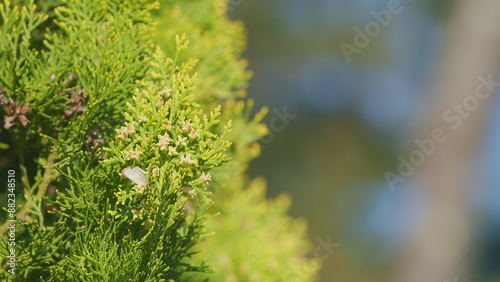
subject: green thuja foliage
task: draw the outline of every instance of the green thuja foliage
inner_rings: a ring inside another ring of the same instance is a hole
[[[3,119],[0,149],[10,162],[0,169],[5,176],[8,170],[16,170],[16,209],[15,274],[9,273],[10,246],[6,235],[7,213],[3,211],[0,233],[0,279],[19,281],[202,281],[306,281],[314,279],[318,264],[306,256],[309,250],[304,223],[285,215],[290,203],[286,195],[270,201],[265,198],[265,183],[260,180],[249,180],[245,173],[249,161],[260,154],[258,141],[268,131],[261,122],[267,112],[265,108],[252,117],[253,102],[241,100],[250,75],[241,56],[245,43],[242,25],[225,16],[225,2],[202,0],[165,0],[158,3],[147,0],[101,0],[25,1],[18,0],[0,3],[0,109]],[[7,199],[7,190],[1,189],[1,200]]]
[[[245,87],[250,75],[246,68],[248,63],[240,57],[245,47],[244,29],[240,22],[234,22],[225,15],[227,1],[222,0],[172,1],[161,1],[159,24],[159,31],[156,40],[164,50],[174,50],[175,46],[171,40],[176,32],[183,32],[192,40],[182,59],[195,58],[199,60],[195,68],[201,79],[197,81],[198,87],[192,92],[200,99],[205,107],[210,108],[215,104],[222,104],[222,121],[232,120],[233,126],[231,133],[227,137],[233,144],[226,153],[232,160],[213,171],[212,176],[214,182],[209,186],[214,193],[214,203],[209,213],[218,216],[210,217],[206,223],[207,231],[211,231],[213,235],[196,247],[198,261],[207,261],[214,273],[199,275],[203,278],[209,278],[214,281],[314,281],[319,267],[319,262],[306,256],[311,247],[306,239],[306,226],[304,221],[291,218],[286,214],[290,204],[289,198],[284,195],[275,200],[265,200],[265,182],[259,179],[249,180],[245,173],[249,162],[260,154],[260,145],[255,142],[267,133],[267,129],[261,122],[268,110],[262,109],[252,118],[253,101],[237,100],[245,95]]]

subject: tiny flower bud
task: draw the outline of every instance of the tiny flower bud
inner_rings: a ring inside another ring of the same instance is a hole
[[[152,177],[158,177],[160,172],[160,169],[158,168],[153,168],[152,173]]]
[[[185,132],[185,133],[189,133],[192,129],[192,124],[190,120],[186,120],[181,122],[182,126],[182,130],[186,131]]]
[[[127,132],[130,137],[133,137],[136,133],[135,127],[133,123],[127,123],[126,126]]]
[[[136,196],[141,197],[144,193],[146,186],[147,185],[137,185],[133,187],[135,188],[134,189],[136,193]]]
[[[161,97],[157,100],[156,105],[157,106],[155,107],[160,108],[164,105],[164,101],[163,97]]]
[[[190,141],[194,141],[195,140],[199,137],[200,137],[199,130],[192,130],[188,135],[188,136],[190,140]]]
[[[196,165],[196,161],[192,159],[191,158],[191,154],[184,155],[186,156],[181,155],[180,160],[180,164],[184,166]]]
[[[170,139],[167,133],[166,134],[162,136],[163,135],[158,135],[159,141],[156,145],[159,146],[161,151],[166,151],[170,141]]]
[[[150,230],[152,227],[154,223],[155,222],[149,219],[147,220],[146,220],[145,224],[145,228],[146,230]]]
[[[143,219],[142,215],[143,213],[143,211],[141,210],[132,210],[133,217],[134,221],[136,219]]]
[[[162,88],[159,92],[159,94],[160,94],[165,97],[169,97],[171,94],[172,89],[166,86]]]
[[[120,129],[116,129],[116,131],[118,134],[117,138],[121,140],[126,140],[128,137],[128,131],[126,127],[121,127]]]
[[[142,122],[146,122],[148,119],[146,116],[142,115],[139,116],[139,121]]]
[[[139,161],[140,157],[140,154],[142,154],[142,152],[138,151],[131,150],[127,152],[126,159],[129,160]]]
[[[202,173],[202,174],[199,178],[200,181],[204,184],[212,180],[211,177],[210,173],[204,174],[206,173]]]
[[[175,147],[169,147],[168,150],[168,154],[169,156],[173,156],[178,154],[178,152],[177,152]]]

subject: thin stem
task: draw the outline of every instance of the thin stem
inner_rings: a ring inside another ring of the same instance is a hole
[[[50,183],[60,175],[58,171],[53,168],[53,166],[57,157],[57,151],[52,151],[48,156],[43,176],[37,191],[37,194],[31,199],[27,199],[25,206],[21,210],[17,215],[19,219],[30,222],[33,220],[29,215],[31,213],[37,214],[41,225],[44,221],[42,210],[42,202],[47,190]],[[0,235],[4,235],[6,231],[6,227],[8,226],[8,222],[5,222],[0,228]],[[27,195],[26,198],[31,198],[31,195]],[[35,211],[31,210],[35,208]]]

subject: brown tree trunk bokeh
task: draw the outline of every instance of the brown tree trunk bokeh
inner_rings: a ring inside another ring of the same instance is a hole
[[[469,117],[463,119],[463,123],[455,131],[443,118],[443,114],[456,104],[461,104],[469,96],[474,95],[476,87],[480,84],[478,77],[488,78],[491,74],[495,82],[500,52],[500,18],[497,14],[500,10],[500,0],[462,0],[457,1],[445,31],[445,41],[436,78],[429,90],[432,95],[429,114],[417,134],[417,139],[429,138],[433,129],[443,128],[448,136],[447,141],[438,145],[436,150],[417,171],[414,179],[428,200],[427,210],[414,235],[404,252],[401,268],[395,280],[397,282],[434,282],[453,281],[457,276],[459,281],[467,276],[467,257],[471,250],[471,237],[473,232],[474,214],[470,201],[470,195],[476,187],[472,171],[474,167],[474,157],[480,146],[487,116],[490,111],[490,106],[495,98],[493,92],[489,99],[481,102],[478,109],[469,113]]]

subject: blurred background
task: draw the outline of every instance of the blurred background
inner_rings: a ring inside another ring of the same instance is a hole
[[[229,0],[231,18],[244,21],[248,32],[248,48],[245,55],[254,74],[248,96],[256,101],[257,107],[268,106],[271,110],[266,120],[272,133],[262,141],[263,154],[251,164],[251,175],[267,177],[269,198],[285,192],[293,196],[291,215],[308,219],[310,238],[323,265],[320,281],[361,282],[378,281],[429,282],[500,281],[500,142],[500,102],[497,98],[500,78],[497,74],[500,51],[500,1],[362,0],[341,1],[333,0]],[[427,152],[416,144],[431,140],[436,129],[441,131],[441,142],[426,143]],[[333,249],[324,246],[327,241],[338,245]],[[491,95],[483,100],[477,99],[479,93]]]

